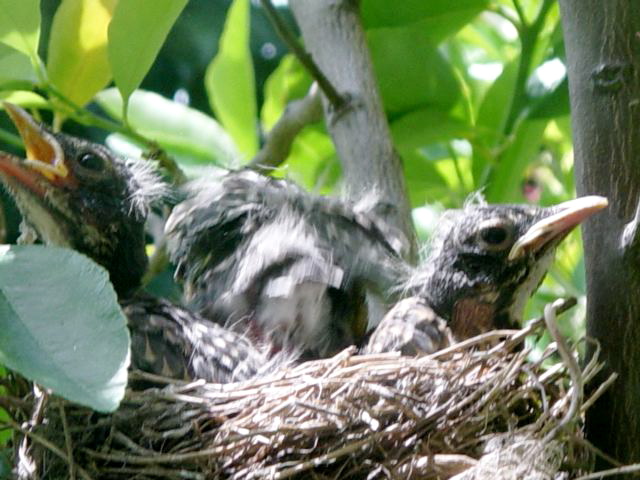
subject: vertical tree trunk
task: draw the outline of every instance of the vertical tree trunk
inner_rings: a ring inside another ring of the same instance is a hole
[[[351,0],[291,0],[290,5],[303,36],[306,47],[320,69],[342,96],[348,100],[346,109],[335,111],[328,102],[324,101],[325,119],[342,165],[347,197],[357,200],[374,191],[378,192],[385,211],[389,221],[407,235],[409,244],[408,258],[416,258],[415,240],[401,159],[395,150],[377,86],[363,28],[359,16],[358,2]]]
[[[602,348],[602,359],[606,360],[609,370],[618,372],[620,377],[609,392],[587,413],[587,435],[599,448],[625,462],[640,462],[640,268],[639,241],[634,216],[640,195],[640,0],[560,0],[568,63],[575,149],[577,187],[580,194],[596,193],[609,197],[610,207],[587,223],[584,228],[585,254],[588,296],[587,334],[598,340]]]

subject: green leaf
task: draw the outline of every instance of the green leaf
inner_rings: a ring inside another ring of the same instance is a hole
[[[385,108],[391,114],[405,113],[418,108],[431,106],[447,112],[460,98],[460,85],[456,78],[451,66],[421,30],[396,28],[394,29],[378,29],[367,32],[375,71]]]
[[[129,97],[139,86],[150,68],[175,21],[189,0],[123,0],[118,3],[108,30],[109,43],[108,48],[108,55],[115,83],[125,101],[124,107],[126,112],[127,104]]]
[[[486,181],[486,176],[494,162],[498,144],[504,141],[504,129],[513,99],[518,63],[517,59],[506,64],[501,74],[494,82],[486,93],[480,106],[476,123],[477,135],[474,145],[473,174],[475,186],[480,188]]]
[[[426,32],[434,43],[438,43],[447,36],[454,33],[460,28],[471,20],[487,7],[488,0],[457,0],[453,3],[449,0],[404,0],[400,2],[390,2],[386,0],[363,0],[361,10],[365,28],[393,27],[419,23],[421,28]]]
[[[64,0],[54,15],[49,42],[47,68],[49,79],[58,90],[76,104],[82,106],[111,81],[111,71],[107,54],[107,31],[117,0]]]
[[[264,88],[264,100],[261,112],[262,129],[269,131],[281,116],[287,104],[294,99],[300,98],[306,95],[312,82],[311,78],[293,54],[288,54],[283,57],[278,66],[266,80]]]
[[[501,141],[513,98],[519,58],[505,65],[503,70],[499,77],[493,83],[483,98],[478,114],[477,123],[489,143],[493,143]]]
[[[434,163],[419,152],[409,152],[403,154],[404,170],[411,202],[415,206],[422,206],[437,199],[442,200],[453,193],[446,180],[437,169]]]
[[[205,76],[205,85],[211,106],[217,117],[234,140],[242,154],[249,158],[255,154],[258,148],[257,113],[254,72],[249,42],[250,26],[250,0],[234,0],[228,11],[224,29],[220,41],[219,51],[208,67]]]
[[[6,88],[10,88],[10,84],[14,82],[33,82],[37,81],[31,61],[28,56],[21,52],[4,44],[0,44],[0,87]]]
[[[37,52],[38,48],[40,33],[40,4],[39,0],[0,0],[0,43],[7,45],[25,54],[31,59],[32,65],[36,66],[40,64],[40,60]]]
[[[137,90],[130,96],[129,115],[129,123],[138,132],[146,137],[156,141],[180,162],[193,165],[214,164],[228,167],[237,166],[239,155],[233,141],[220,125],[212,118],[199,111],[182,104],[172,101],[152,92]],[[96,97],[97,103],[113,118],[122,120],[122,99],[117,89],[112,88],[100,92]]]
[[[38,109],[49,108],[50,106],[47,100],[39,95],[30,91],[26,91],[14,90],[15,91],[0,92],[0,99],[26,108],[36,108]]]
[[[297,135],[292,145],[291,153],[281,169],[282,175],[295,181],[310,190],[327,193],[333,179],[328,177],[336,159],[335,149],[331,139],[322,126],[308,126]]]
[[[402,152],[426,146],[433,143],[453,139],[469,138],[473,136],[473,130],[471,126],[443,111],[432,109],[423,109],[406,114],[393,121],[390,126],[395,145]]]
[[[561,82],[549,91],[532,100],[528,117],[532,119],[562,117],[570,114],[569,98],[568,79],[565,77]]]
[[[522,185],[525,169],[539,153],[541,141],[548,122],[547,118],[538,120],[524,120],[514,133],[513,141],[499,158],[498,162],[492,170],[488,180],[485,194],[488,202],[520,202],[524,200],[522,193]]]
[[[123,397],[127,380],[127,369],[129,362],[129,336],[125,319],[106,271],[83,255],[67,249],[29,245],[31,246],[3,246],[0,253],[0,363],[70,400],[103,412],[114,411]]]

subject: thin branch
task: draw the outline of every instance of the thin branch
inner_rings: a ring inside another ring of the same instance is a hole
[[[520,3],[520,0],[512,0],[513,4],[521,24],[525,29],[527,26],[527,22],[525,14],[523,9]]]
[[[624,466],[621,462],[606,453],[581,436],[574,436],[573,439],[579,444],[585,447],[591,451],[596,455],[600,457],[615,467],[620,467]]]
[[[16,408],[25,411],[32,407],[31,403],[22,399],[11,396],[6,395],[2,395],[0,398],[0,408],[7,410],[15,409]]]
[[[69,460],[67,455],[55,445],[45,438],[27,429],[23,428],[10,418],[2,421],[1,425],[7,426],[21,433],[35,442],[38,443],[65,461]],[[77,465],[78,474],[85,480],[92,480],[92,477],[81,467]]]
[[[585,401],[582,407],[582,411],[584,412],[588,410],[616,380],[618,377],[618,373],[612,373],[603,383],[599,385],[595,392]]]
[[[607,470],[603,470],[579,477],[575,480],[591,480],[600,479],[604,477],[622,474],[627,474],[631,473],[640,472],[640,463],[628,465],[621,467],[611,469]]]
[[[317,83],[314,83],[305,97],[289,103],[282,115],[267,136],[264,145],[248,166],[260,171],[268,171],[282,164],[289,155],[293,142],[301,130],[306,126],[322,119],[322,108]]]
[[[570,405],[567,412],[562,419],[545,437],[543,441],[545,443],[551,441],[559,431],[575,418],[582,402],[583,396],[583,382],[582,373],[578,364],[556,324],[556,309],[552,303],[545,306],[544,313],[545,322],[548,330],[557,345],[557,349],[563,361],[567,368],[573,384]]]
[[[514,17],[508,10],[501,5],[491,5],[488,10],[503,18],[513,25],[520,33],[522,26],[518,18]]]
[[[316,64],[311,56],[303,47],[277,12],[270,0],[260,0],[266,15],[279,36],[318,84],[330,103],[336,111],[342,110],[348,102],[336,89]]]
[[[64,403],[60,402],[59,405],[59,410],[61,419],[65,442],[65,446],[67,455],[67,459],[69,471],[69,480],[75,480],[76,476],[75,471],[76,467],[73,455],[73,445],[70,433],[69,432],[69,426],[67,420]]]

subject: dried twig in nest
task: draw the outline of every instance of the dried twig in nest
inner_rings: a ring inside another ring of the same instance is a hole
[[[582,385],[592,379],[602,366],[594,359],[580,371],[572,353],[559,336],[538,361],[527,361],[528,351],[523,347],[524,337],[542,330],[542,319],[522,330],[490,332],[419,359],[390,354],[358,356],[350,348],[330,359],[308,362],[269,377],[236,384],[221,385],[196,382],[189,384],[168,383],[163,387],[129,392],[119,411],[110,416],[99,416],[79,407],[66,407],[67,439],[60,433],[58,409],[49,409],[48,425],[41,425],[41,433],[61,452],[68,452],[72,442],[77,471],[98,478],[165,478],[188,479],[221,478],[489,478],[552,478],[563,470],[575,474],[585,470],[584,445],[581,435],[581,414],[592,398],[583,403]],[[67,475],[68,465],[41,450],[40,465],[48,465],[51,479]],[[542,362],[558,353],[567,363],[546,368]],[[567,306],[559,302],[546,310],[547,322],[553,322],[557,310]],[[138,372],[136,379],[159,380]]]

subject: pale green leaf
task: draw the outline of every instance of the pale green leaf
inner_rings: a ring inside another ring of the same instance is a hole
[[[84,105],[99,91],[111,81],[111,71],[107,55],[107,31],[117,0],[63,0],[54,17],[49,42],[47,68],[49,79],[58,90],[77,105]]]
[[[254,72],[249,42],[250,26],[250,0],[234,0],[228,12],[220,43],[219,51],[208,67],[205,78],[205,85],[211,106],[217,117],[234,140],[242,154],[249,158],[255,154],[258,148],[257,113]]]
[[[30,58],[23,53],[15,49],[4,44],[0,44],[0,87],[9,89],[11,84],[17,82],[27,82],[31,83],[37,80],[35,74]]]
[[[127,380],[127,369],[129,361],[129,336],[125,318],[117,302],[117,298],[106,271],[83,255],[69,249],[28,245],[30,246],[3,246],[0,251],[0,363],[70,400],[106,413],[115,410],[123,397]]]
[[[450,109],[460,97],[460,85],[455,76],[451,66],[423,32],[416,29],[392,28],[394,29],[377,29],[367,32],[368,39],[375,71],[385,108],[391,114],[405,113],[409,111],[428,106],[432,106],[444,111]]]
[[[312,82],[312,79],[293,54],[288,54],[283,57],[278,66],[271,74],[265,83],[264,90],[264,100],[261,111],[261,116],[262,128],[266,131],[270,130],[283,113],[288,103],[293,100],[302,97],[306,95]]]
[[[0,99],[7,102],[27,108],[45,109],[49,107],[48,101],[43,97],[31,91],[13,90],[13,91],[0,92]]]
[[[125,0],[118,3],[108,30],[109,43],[108,48],[108,54],[114,80],[125,101],[124,109],[130,96],[141,83],[154,61],[172,26],[183,9],[186,5],[188,0]]]
[[[474,151],[473,174],[476,188],[481,187],[486,183],[486,177],[492,167],[496,154],[498,144],[504,141],[504,129],[513,99],[518,63],[517,59],[505,65],[501,74],[494,82],[486,93],[480,106],[476,124],[477,132],[476,140],[474,144]]]
[[[436,109],[422,109],[407,114],[393,121],[390,126],[395,145],[401,152],[418,148],[437,142],[472,137],[474,133],[471,126],[447,113]]]
[[[492,169],[487,181],[487,187],[485,193],[487,200],[491,202],[521,202],[525,200],[522,194],[522,187],[525,169],[539,153],[543,134],[549,119],[540,119],[538,120],[526,120],[522,122],[514,133],[513,141],[499,158],[498,162]]]
[[[33,65],[39,65],[40,60],[37,53],[40,34],[40,4],[39,0],[0,0],[0,42],[13,48],[25,54],[30,58]]]
[[[225,130],[212,118],[199,111],[182,104],[172,101],[152,92],[137,90],[130,96],[129,115],[129,123],[138,132],[146,137],[156,141],[181,163],[192,164],[214,164],[228,167],[237,166],[239,154],[232,140]],[[99,93],[96,97],[96,101],[112,117],[122,120],[122,99],[117,89],[111,88]]]
[[[449,0],[404,0],[400,2],[390,2],[386,0],[363,0],[361,7],[363,21],[367,28],[378,27],[399,26],[427,20],[431,22],[430,27],[437,29],[447,29],[450,34],[462,25],[470,20],[487,6],[489,0],[457,0],[453,2]]]

